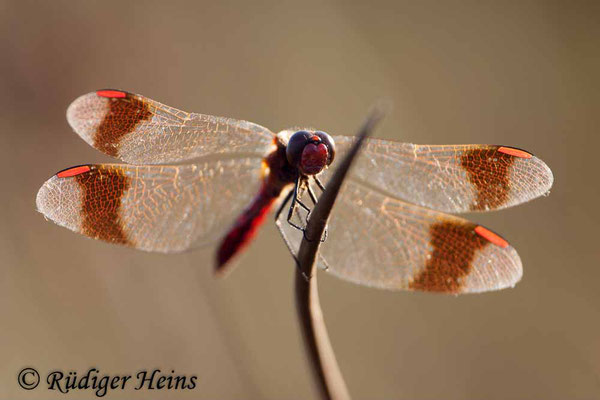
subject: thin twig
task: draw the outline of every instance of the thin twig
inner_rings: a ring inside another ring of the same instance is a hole
[[[318,296],[316,268],[317,253],[326,224],[344,179],[365,138],[369,136],[376,124],[383,116],[382,108],[376,107],[371,112],[365,121],[352,148],[340,164],[312,212],[306,227],[306,231],[301,243],[297,258],[299,266],[296,274],[295,283],[297,312],[301,323],[304,341],[305,345],[320,392],[322,399],[351,399],[338,365],[328,336]]]

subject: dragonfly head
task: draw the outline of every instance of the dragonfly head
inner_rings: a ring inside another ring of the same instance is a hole
[[[298,168],[300,172],[306,175],[315,175],[319,173],[333,161],[335,154],[335,148],[333,139],[327,133],[320,131],[312,131],[300,130],[291,135],[288,142],[286,150],[286,157],[291,165]]]

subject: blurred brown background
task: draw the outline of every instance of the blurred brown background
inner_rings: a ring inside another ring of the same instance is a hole
[[[104,373],[125,374],[155,368],[198,376],[198,387],[191,391],[113,391],[105,398],[305,399],[316,396],[304,355],[293,302],[293,265],[273,223],[268,223],[237,269],[223,282],[212,278],[212,250],[169,256],[143,253],[86,239],[48,222],[34,210],[36,189],[53,173],[71,165],[109,160],[76,137],[65,121],[66,106],[79,95],[102,87],[120,88],[140,93],[181,109],[250,120],[276,130],[296,125],[312,125],[333,134],[353,134],[374,99],[391,97],[396,108],[376,132],[378,137],[418,143],[481,143],[506,144],[528,149],[547,162],[556,176],[551,195],[513,209],[470,217],[505,235],[518,250],[525,268],[523,280],[512,290],[463,297],[374,290],[350,284],[321,273],[320,292],[331,339],[351,393],[357,399],[600,399],[600,283],[598,156],[600,41],[600,7],[598,2],[447,2],[351,2],[310,0],[301,2],[185,2],[64,1],[40,2],[0,0],[0,162],[3,182],[0,212],[0,399],[64,398],[41,387],[27,393],[16,384],[18,370],[32,365],[43,375],[54,369],[83,372],[94,365]],[[93,398],[93,391],[83,391],[68,398]]]

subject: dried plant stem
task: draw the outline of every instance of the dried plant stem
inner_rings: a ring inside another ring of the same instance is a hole
[[[297,312],[301,323],[305,346],[312,366],[314,376],[323,399],[351,399],[335,357],[327,332],[319,301],[317,283],[316,266],[317,254],[321,238],[331,211],[345,177],[365,138],[369,136],[378,121],[382,118],[383,114],[379,108],[374,108],[364,123],[351,150],[341,162],[313,210],[307,225],[305,235],[301,243],[297,258],[299,266],[296,273],[295,284]]]

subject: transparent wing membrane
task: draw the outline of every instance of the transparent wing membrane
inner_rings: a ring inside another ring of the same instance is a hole
[[[81,165],[59,172],[43,184],[37,195],[37,209],[57,224],[89,237],[148,251],[169,253],[212,244],[233,232],[237,251],[245,245],[269,207],[257,208],[255,219],[241,220],[246,223],[232,229],[234,222],[249,205],[263,183],[264,193],[284,189],[279,201],[288,193],[288,186],[299,175],[286,159],[284,145],[294,130],[281,131],[278,140],[270,130],[250,122],[182,111],[139,95],[119,90],[101,90],[78,97],[67,109],[68,124],[90,145],[106,154],[136,165],[116,164]],[[513,286],[522,276],[522,267],[518,254],[504,239],[488,229],[447,213],[496,210],[516,205],[546,194],[554,182],[552,173],[545,163],[526,151],[506,146],[480,145],[415,145],[368,138],[357,158],[332,210],[325,242],[320,247],[319,266],[339,277],[352,282],[385,289],[457,293],[483,292]],[[286,206],[278,217],[277,224],[292,254],[297,252],[304,233],[287,222],[288,210]],[[336,160],[342,160],[353,143],[354,137],[335,136]],[[291,221],[299,227],[306,225],[307,210],[297,206]],[[314,206],[303,187],[299,192],[303,205]],[[326,186],[335,166],[318,176]],[[271,206],[274,195],[267,197]]]
[[[132,164],[151,164],[174,163],[212,154],[225,153],[239,153],[266,155],[273,144],[274,134],[266,128],[250,122],[195,113],[188,113],[165,105],[140,95],[114,90],[105,90],[86,94],[76,99],[67,109],[67,119],[72,128],[89,144],[104,153]]]
[[[87,236],[148,251],[167,252],[177,252],[212,243],[222,238],[232,224],[258,191],[261,180],[261,159],[242,157],[173,166],[137,166],[110,164],[82,166],[60,172],[44,183],[37,195],[37,209],[57,224]]]
[[[485,145],[418,145],[374,139],[369,139],[365,144],[350,173],[351,178],[378,189],[402,200],[445,212],[456,213],[472,211],[487,211],[513,206],[546,194],[552,185],[553,179],[552,173],[544,162],[524,151],[508,147]],[[340,160],[349,149],[353,141],[353,137],[335,136],[336,150],[336,158]],[[328,170],[323,173],[323,180],[327,182],[332,172]]]
[[[521,262],[515,250],[491,231],[463,219],[410,204],[384,195],[352,181],[346,181],[332,212],[328,226],[328,239],[320,246],[319,265],[340,278],[364,285],[393,290],[416,290],[455,293],[481,292],[513,286],[522,276]],[[279,218],[280,230],[291,252],[296,255],[303,233],[291,227],[285,220],[286,215]],[[495,238],[497,244],[490,242]]]

